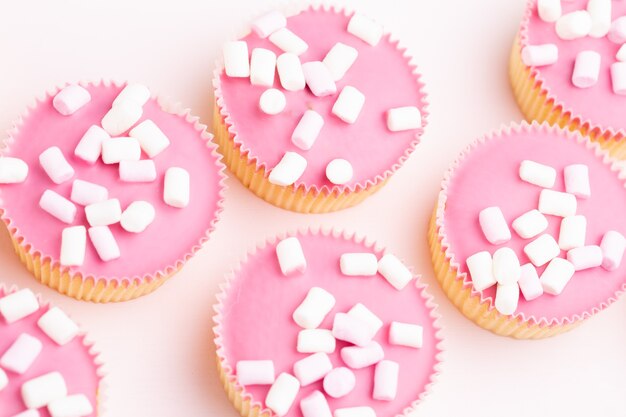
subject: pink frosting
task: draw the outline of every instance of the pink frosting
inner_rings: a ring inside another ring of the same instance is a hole
[[[255,359],[273,359],[276,373],[287,372],[293,374],[293,363],[309,355],[296,352],[297,335],[301,328],[292,320],[292,313],[302,301],[310,288],[314,286],[322,287],[335,296],[336,305],[318,328],[331,329],[335,312],[346,312],[357,303],[363,303],[385,323],[374,339],[383,347],[386,358],[400,363],[398,393],[394,402],[372,400],[374,366],[355,370],[356,384],[355,390],[343,398],[335,399],[327,396],[331,409],[361,405],[373,407],[379,417],[389,417],[399,414],[422,396],[435,371],[439,349],[432,309],[426,302],[427,295],[410,283],[403,291],[397,291],[380,275],[369,277],[348,277],[341,274],[338,263],[341,254],[349,252],[375,252],[379,258],[383,254],[365,244],[346,239],[320,235],[299,236],[307,261],[307,270],[303,275],[286,277],[281,274],[275,252],[275,244],[268,245],[250,257],[233,279],[221,309],[222,354],[227,365],[233,368],[238,360]],[[424,327],[424,343],[421,349],[390,345],[387,340],[391,321],[398,321],[418,324]],[[323,391],[322,380],[302,388],[287,416],[301,416],[299,401],[316,390]],[[246,390],[255,403],[263,404],[270,386],[246,386]],[[345,366],[338,354],[346,342],[337,341],[336,351],[329,355],[334,367]]]
[[[340,12],[317,10],[309,10],[288,18],[287,27],[309,44],[308,50],[300,56],[301,62],[320,61],[338,41],[358,49],[358,58],[346,74],[337,84],[337,94],[324,97],[315,97],[308,88],[295,92],[283,91],[277,73],[274,82],[274,87],[282,90],[286,95],[287,105],[283,112],[274,116],[268,116],[259,110],[259,97],[266,88],[251,85],[248,78],[230,78],[222,73],[220,79],[224,111],[230,117],[231,131],[236,133],[236,141],[250,152],[249,157],[257,159],[258,164],[271,168],[277,164],[286,151],[298,152],[308,160],[307,169],[295,185],[318,186],[333,186],[325,177],[325,166],[335,158],[345,158],[353,165],[354,177],[344,186],[349,187],[375,180],[392,169],[415,143],[421,134],[422,129],[399,132],[388,131],[386,124],[386,111],[391,108],[405,106],[417,106],[422,112],[423,120],[426,115],[425,95],[417,81],[418,77],[401,48],[386,34],[375,48],[347,32],[349,17]],[[291,143],[291,134],[306,109],[313,109],[323,116],[325,123],[313,147],[306,152]],[[330,112],[341,89],[348,85],[355,87],[365,95],[365,104],[356,122],[351,125],[343,122]],[[260,39],[254,32],[243,38],[248,44],[249,52],[258,47],[266,48],[279,55],[283,52],[267,39]]]
[[[626,196],[624,184],[605,162],[584,144],[555,133],[534,127],[498,137],[481,144],[464,157],[454,172],[448,188],[442,232],[449,243],[449,253],[460,266],[460,272],[467,273],[465,260],[474,253],[485,250],[491,253],[501,247],[510,247],[515,251],[522,264],[530,262],[522,248],[533,239],[522,239],[511,228],[512,240],[501,245],[491,245],[485,238],[479,226],[478,215],[481,210],[490,206],[500,207],[509,226],[515,218],[532,209],[536,209],[541,188],[521,180],[518,174],[520,162],[527,159],[554,167],[558,171],[554,190],[564,191],[563,169],[569,164],[586,164],[589,168],[591,195],[590,199],[578,199],[577,213],[585,216],[587,220],[586,245],[599,245],[602,237],[607,230],[615,230],[626,235]],[[600,267],[576,272],[561,295],[555,296],[546,294],[528,303],[521,295],[516,314],[550,322],[587,314],[614,299],[615,295],[626,283],[626,260],[617,270],[609,272]],[[546,215],[549,225],[546,231],[557,239],[561,217]],[[482,292],[484,297],[495,297],[495,286]],[[545,266],[537,269],[540,275]],[[562,251],[560,256],[565,257],[566,253]]]
[[[7,324],[4,319],[0,319],[0,355],[6,351],[20,334],[25,333],[35,337],[42,342],[43,348],[40,354],[24,374],[20,375],[10,371],[6,371],[9,381],[9,385],[0,391],[0,417],[9,417],[26,410],[21,394],[21,388],[22,384],[33,378],[55,371],[60,372],[64,378],[68,389],[68,394],[83,394],[87,396],[94,408],[94,413],[89,416],[97,416],[97,395],[100,378],[98,374],[98,366],[95,362],[95,357],[89,352],[90,348],[84,344],[84,336],[79,336],[64,346],[59,346],[46,335],[37,325],[37,321],[50,307],[44,306],[34,313],[22,319],[11,324]],[[38,410],[42,417],[50,417],[50,415],[45,407]],[[0,299],[6,294],[4,289],[0,288]]]
[[[552,43],[558,46],[558,61],[552,65],[533,68],[542,84],[543,88],[547,89],[550,98],[554,98],[557,104],[561,104],[565,110],[569,110],[584,121],[590,120],[592,124],[617,131],[626,127],[626,120],[623,116],[626,106],[626,97],[614,94],[612,88],[610,69],[612,63],[617,62],[616,53],[621,45],[611,42],[607,37],[599,38],[586,37],[574,40],[563,40],[558,37],[555,30],[555,24],[542,21],[538,15],[536,1],[531,3],[530,16],[522,23],[522,46],[539,44]],[[571,81],[574,64],[577,54],[585,50],[592,50],[598,52],[601,56],[601,65],[598,83],[593,87],[581,89],[574,86]],[[561,1],[563,14],[578,10],[586,10],[587,0]],[[613,19],[626,15],[626,2],[620,1],[612,1],[612,13]],[[527,30],[523,29],[527,23]]]
[[[121,258],[108,262],[101,261],[92,245],[88,242],[84,265],[71,271],[109,280],[116,280],[128,277],[141,277],[178,266],[199,244],[215,221],[220,199],[220,174],[210,148],[192,122],[187,121],[184,117],[163,111],[155,98],[145,104],[141,120],[152,119],[170,139],[171,145],[154,159],[157,171],[157,180],[151,183],[127,183],[119,180],[118,165],[105,165],[100,161],[91,166],[74,156],[74,148],[90,125],[99,124],[123,86],[86,85],[92,97],[91,102],[71,116],[62,116],[52,107],[52,97],[48,97],[28,113],[14,137],[15,141],[4,155],[17,157],[26,161],[30,169],[28,179],[22,184],[0,186],[1,207],[5,210],[5,216],[34,249],[58,262],[60,254],[60,240],[62,229],[68,226],[45,212],[37,204],[45,189],[51,189],[69,199],[73,179],[81,179],[105,186],[109,191],[109,197],[119,199],[123,209],[136,200],[148,200],[156,209],[156,219],[143,233],[135,234],[124,231],[118,223],[110,227],[121,250]],[[165,171],[172,166],[184,167],[191,175],[191,199],[188,207],[181,209],[170,207],[163,202],[163,179]],[[38,155],[52,145],[58,146],[76,172],[72,180],[56,186],[39,165]],[[78,213],[73,225],[88,226],[82,206],[78,206]]]

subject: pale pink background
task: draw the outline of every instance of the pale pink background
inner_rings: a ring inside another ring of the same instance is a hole
[[[223,277],[255,242],[285,230],[312,225],[336,226],[360,231],[379,240],[425,275],[426,282],[434,284],[426,241],[426,228],[444,170],[473,138],[521,116],[511,94],[506,73],[509,50],[524,7],[525,0],[395,0],[391,2],[356,0],[361,10],[388,24],[418,56],[431,101],[431,117],[422,145],[382,191],[357,208],[334,214],[309,216],[287,212],[266,204],[244,189],[236,180],[228,180],[225,211],[211,240],[185,269],[156,293],[133,302],[113,305],[96,305],[73,301],[35,283],[12,252],[8,234],[0,230],[0,282],[31,287],[78,318],[96,342],[108,364],[105,417],[237,416],[217,380],[210,329],[214,296]],[[109,77],[141,81],[160,94],[178,99],[209,123],[211,115],[211,73],[222,43],[234,35],[256,11],[271,7],[271,3],[252,0],[209,1],[97,0],[1,1],[0,6],[0,129],[5,130],[34,96],[55,84],[83,78]],[[459,416],[510,417],[539,415],[623,417],[626,413],[626,303],[623,299],[569,334],[542,341],[517,341],[492,335],[465,320],[447,300],[436,284],[431,289],[440,304],[447,350],[441,378],[414,416]]]

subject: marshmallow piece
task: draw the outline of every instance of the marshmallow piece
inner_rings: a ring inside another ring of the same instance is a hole
[[[578,52],[575,62],[572,78],[572,83],[579,88],[588,88],[594,86],[598,81],[600,70],[601,57],[599,53],[589,50]]]
[[[496,251],[493,256],[493,274],[499,284],[513,284],[518,282],[521,276],[520,263],[515,252],[511,249],[507,247],[503,247]]]
[[[252,385],[269,385],[274,383],[275,379],[275,373],[273,361],[269,360],[242,360],[237,362],[236,367],[236,372],[237,380],[240,384],[245,386]]]
[[[129,136],[136,139],[137,139],[142,150],[149,158],[153,158],[165,150],[170,144],[168,137],[163,132],[152,120],[148,119],[143,121],[129,131]]]
[[[358,90],[354,87],[350,86],[345,86],[340,93],[331,110],[333,114],[346,123],[353,124],[359,116],[365,101],[365,96]]]
[[[397,392],[398,385],[399,365],[398,363],[390,360],[382,360],[376,365],[375,370],[374,382],[373,397],[376,400],[391,401],[395,399]]]
[[[527,239],[534,237],[546,230],[548,226],[548,222],[546,218],[542,213],[535,209],[533,209],[523,214],[514,220],[512,224],[512,227],[521,238]]]
[[[0,313],[8,324],[10,324],[30,315],[39,309],[39,304],[37,299],[33,292],[29,289],[23,289],[0,298]]]
[[[538,275],[535,267],[530,263],[521,266],[522,275],[518,283],[522,294],[527,301],[531,301],[537,298],[543,294],[543,289]]]
[[[626,238],[620,233],[616,231],[607,231],[603,237],[600,246],[602,251],[603,257],[602,267],[608,271],[612,271],[616,269],[620,266],[625,248],[626,248]]]
[[[297,345],[297,351],[301,353],[316,353],[320,352],[329,353],[334,353],[336,346],[336,341],[331,330],[323,329],[305,329],[298,332]]]
[[[150,98],[151,96],[150,90],[145,86],[137,83],[133,83],[125,86],[117,96],[112,105],[116,106],[122,103],[130,101],[139,106],[144,106]]]
[[[89,92],[81,86],[74,84],[67,86],[57,93],[53,99],[53,107],[62,115],[66,116],[71,115],[90,102],[91,96]]]
[[[250,76],[250,68],[248,51],[248,47],[246,41],[229,41],[224,44],[223,49],[223,55],[225,72],[227,76],[232,77],[245,78]]]
[[[303,387],[320,380],[334,368],[327,354],[323,352],[318,352],[306,357],[306,358],[296,361],[293,366],[294,375],[298,378],[301,386]]]
[[[538,0],[537,7],[539,16],[543,21],[548,22],[556,22],[561,15],[562,11],[561,4],[561,0]]]
[[[407,106],[403,107],[393,108],[387,111],[387,126],[390,131],[394,132],[418,129],[422,127],[420,110],[414,106]]]
[[[297,55],[290,53],[284,53],[277,57],[276,64],[280,82],[283,88],[288,91],[299,91],[304,89],[306,84],[300,60]]]
[[[342,159],[333,159],[327,166],[325,171],[327,179],[333,184],[338,185],[342,185],[348,183],[352,179],[353,175],[353,168],[349,161]]]
[[[626,95],[626,62],[616,62],[611,64],[610,71],[611,72],[612,88],[614,93],[620,95]]]
[[[395,256],[391,254],[385,254],[378,262],[378,272],[393,286],[398,290],[402,290],[411,280],[413,276],[410,270]]]
[[[493,272],[493,262],[490,253],[486,251],[482,251],[472,255],[466,259],[466,264],[471,277],[473,286],[476,291],[482,291],[496,284],[497,282]]]
[[[288,276],[297,272],[301,274],[306,270],[307,263],[303,251],[302,247],[297,237],[289,237],[278,242],[276,246],[276,253],[280,268],[283,275]]]
[[[383,322],[371,311],[364,305],[360,303],[357,303],[349,310],[347,314],[359,320],[368,326],[373,338],[383,325]]]
[[[337,313],[334,317],[332,331],[332,333],[335,339],[342,340],[358,346],[365,346],[370,343],[374,334],[370,325],[352,315],[341,313]]]
[[[602,265],[603,259],[602,251],[600,247],[596,245],[589,246],[584,246],[571,249],[567,253],[567,259],[574,267],[575,271],[577,271],[597,267]]]
[[[269,175],[268,179],[270,183],[281,186],[289,186],[293,184],[301,177],[305,170],[307,165],[307,160],[296,152],[285,152],[282,158],[277,165],[273,167]]]
[[[65,223],[70,224],[74,221],[77,209],[73,203],[57,193],[51,190],[45,190],[39,201],[39,206],[45,211],[59,220]]]
[[[79,332],[79,329],[75,322],[65,314],[62,310],[57,307],[51,307],[46,313],[41,316],[37,322],[38,327],[51,339],[56,343],[61,346],[65,345],[73,340]]]
[[[626,16],[621,16],[614,20],[611,24],[608,35],[608,39],[613,42],[619,44],[626,42]]]
[[[321,115],[313,110],[306,110],[292,134],[291,140],[294,145],[303,150],[307,150],[311,149],[321,130],[324,124],[324,120]]]
[[[125,209],[121,216],[120,223],[123,229],[132,233],[141,233],[154,221],[156,213],[154,207],[149,202],[143,201],[134,201]]]
[[[39,355],[43,347],[42,343],[36,338],[26,333],[21,333],[14,342],[5,352],[0,359],[0,365],[5,369],[21,375],[28,370],[28,369]]]
[[[332,294],[320,287],[312,287],[308,292],[305,298],[293,313],[292,318],[300,327],[307,329],[318,328],[328,313],[331,311],[335,304],[335,298]]]
[[[103,129],[99,126],[93,124],[84,134],[74,150],[74,155],[78,158],[90,164],[94,164],[99,158],[101,154],[102,142],[106,140],[110,139],[110,135]]]
[[[535,67],[551,65],[558,61],[558,47],[554,44],[543,44],[539,45],[527,45],[522,49],[521,54],[523,63],[527,66],[535,66]]]
[[[576,215],[577,203],[576,198],[574,195],[562,192],[547,189],[543,189],[540,194],[538,209],[544,214],[565,217]]]
[[[151,182],[156,180],[157,175],[154,160],[146,160],[131,161],[129,160],[120,161],[119,166],[119,177],[121,181],[130,182]]]
[[[371,19],[361,14],[356,13],[351,18],[348,25],[347,30],[349,33],[359,38],[372,46],[376,46],[379,42],[383,35],[383,26]]]
[[[340,258],[340,269],[343,274],[349,276],[371,276],[376,275],[378,267],[378,261],[376,255],[369,253],[343,253]]]
[[[562,258],[554,258],[548,265],[542,274],[540,279],[544,292],[553,295],[559,295],[568,283],[574,274],[575,270],[574,265],[568,261]]]
[[[355,374],[348,368],[344,367],[336,367],[324,377],[323,386],[325,392],[330,396],[334,398],[340,398],[350,393],[354,389],[356,382]]]
[[[346,364],[348,366],[353,369],[359,369],[373,365],[381,361],[384,357],[384,352],[381,346],[377,343],[372,341],[365,346],[350,346],[342,348],[340,352],[341,358]]]
[[[29,409],[13,416],[14,417],[40,417],[40,413],[35,409]]]
[[[588,0],[587,9],[591,17],[592,25],[589,35],[594,38],[601,38],[607,35],[611,27],[611,0]]]
[[[39,155],[39,160],[40,164],[46,173],[55,184],[60,184],[70,179],[74,174],[74,170],[65,158],[61,150],[58,147],[54,146],[47,149]]]
[[[275,88],[271,88],[264,91],[261,95],[259,99],[259,106],[261,110],[266,114],[271,115],[275,115],[281,113],[285,109],[286,105],[286,98],[283,92]]]
[[[118,163],[124,160],[131,160],[138,161],[141,156],[141,150],[139,142],[134,138],[126,137],[110,138],[102,142],[102,161],[106,164],[113,164]]]
[[[506,242],[511,239],[511,234],[503,214],[499,207],[494,206],[483,209],[479,214],[479,223],[486,239],[493,245],[498,245]]]
[[[276,67],[276,54],[272,51],[262,48],[256,48],[252,50],[250,65],[250,81],[252,85],[255,85],[267,87],[272,87],[274,82]]]
[[[303,417],[332,417],[331,411],[327,401],[324,395],[320,391],[316,390],[311,394],[300,401],[300,407]]]
[[[517,308],[519,299],[519,285],[516,283],[499,284],[497,286],[495,301],[495,307],[497,311],[501,314],[506,315],[510,315],[514,313]]]
[[[334,81],[338,81],[342,79],[358,57],[358,50],[341,42],[337,42],[328,52],[322,62],[326,65]]]
[[[70,199],[75,203],[85,206],[104,201],[108,199],[108,191],[105,187],[83,180],[77,179],[73,181]]]
[[[579,10],[561,16],[556,22],[556,32],[559,38],[566,40],[570,40],[582,38],[588,35],[592,28],[592,22],[591,15],[585,10]]]
[[[543,234],[533,241],[527,244],[524,248],[524,252],[535,266],[538,267],[542,266],[558,256],[560,252],[560,249],[557,243],[551,235],[547,234]]]
[[[9,382],[8,377],[3,369],[0,368],[0,392],[7,386]]]
[[[58,372],[52,372],[29,380],[22,385],[21,390],[22,398],[26,407],[33,409],[40,408],[46,406],[53,401],[67,396],[67,389],[63,376]]]
[[[93,407],[88,398],[82,394],[75,395],[72,395],[52,401],[48,405],[48,410],[52,417],[82,417],[87,416],[93,413]]]
[[[522,180],[544,188],[553,188],[557,174],[555,169],[549,166],[528,160],[525,160],[521,162],[519,170],[519,175]]]
[[[121,218],[122,212],[119,200],[117,199],[111,199],[100,202],[91,204],[85,207],[85,212],[87,220],[90,226],[94,227],[97,226],[108,226],[119,222]]]
[[[108,134],[114,136],[118,136],[130,129],[143,116],[143,107],[132,100],[126,100],[118,103],[109,110],[101,120],[101,125]]]
[[[392,321],[389,330],[389,344],[417,348],[421,348],[423,344],[423,327],[415,324]]]
[[[86,228],[83,226],[74,226],[72,227],[64,228],[62,232],[62,236],[60,254],[60,262],[62,266],[79,266],[83,264],[85,255],[86,245]]]
[[[190,175],[185,169],[178,167],[169,167],[165,173],[164,186],[164,192],[163,197],[166,204],[176,208],[183,208],[188,206],[190,199]]]
[[[29,167],[23,160],[11,157],[0,157],[0,184],[15,184],[24,182],[28,175]]]
[[[622,62],[626,61],[626,43],[621,46],[616,54],[616,58],[617,60]]]
[[[291,53],[299,56],[308,50],[308,44],[294,33],[284,26],[283,28],[279,29],[273,33],[268,37],[269,41],[282,50],[287,53]]]
[[[280,373],[268,391],[265,401],[265,405],[279,417],[284,416],[290,409],[300,389],[300,383],[295,377],[287,373]]]
[[[560,248],[565,251],[569,251],[571,249],[584,246],[585,242],[587,221],[584,215],[576,215],[574,216],[569,216],[562,219],[560,227],[559,239],[558,243]]]
[[[282,28],[286,27],[287,23],[286,17],[282,13],[278,11],[272,11],[258,18],[253,21],[251,27],[254,32],[261,38],[265,38]]]
[[[313,61],[302,64],[302,69],[305,79],[306,84],[315,96],[320,97],[331,95],[337,93],[337,88],[333,78],[328,68],[320,61]]]
[[[90,239],[99,256],[102,261],[106,262],[117,259],[121,256],[119,247],[113,235],[108,226],[98,226],[94,227],[90,227],[88,231]]]
[[[335,409],[333,417],[376,417],[376,414],[373,408],[365,406],[361,406],[357,407],[352,407]]]
[[[581,164],[574,164],[565,167],[564,172],[564,179],[566,191],[567,193],[572,194],[579,198],[587,198],[591,196],[589,177],[589,171],[587,165]]]

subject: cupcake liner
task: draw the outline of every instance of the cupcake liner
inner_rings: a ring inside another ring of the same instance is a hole
[[[223,304],[229,293],[232,283],[236,278],[243,265],[258,252],[282,239],[293,236],[318,235],[344,239],[363,244],[379,257],[386,253],[385,248],[364,236],[331,228],[309,228],[293,231],[270,238],[255,247],[247,253],[237,267],[227,274],[225,281],[220,285],[216,303],[213,307],[214,312],[213,321],[214,342],[216,347],[216,360],[219,377],[228,398],[242,417],[276,417],[276,415],[259,401],[252,398],[243,385],[239,384],[234,373],[234,368],[228,361],[224,352],[222,332],[223,320]],[[402,416],[407,416],[413,412],[420,402],[431,390],[433,385],[439,379],[444,352],[444,344],[440,322],[440,315],[437,310],[438,306],[433,297],[428,291],[428,285],[423,282],[420,275],[416,275],[416,287],[420,290],[420,294],[430,312],[430,317],[435,329],[436,345],[435,363],[433,368],[433,372],[429,377],[429,381],[420,395],[403,409]]]
[[[231,120],[230,111],[223,98],[220,79],[224,66],[221,57],[217,60],[213,78],[214,95],[215,103],[213,115],[213,129],[218,150],[224,157],[224,162],[231,172],[251,191],[259,197],[274,205],[288,210],[305,213],[324,213],[344,209],[358,204],[384,186],[387,181],[406,161],[418,145],[428,121],[428,98],[413,54],[389,32],[385,31],[382,41],[387,41],[401,51],[414,77],[421,95],[422,113],[422,127],[416,131],[414,138],[398,160],[389,168],[374,178],[348,186],[344,185],[316,185],[296,184],[289,186],[280,186],[270,183],[268,179],[271,167],[260,161],[254,153],[239,140],[237,131]],[[287,16],[309,11],[329,11],[350,17],[355,12],[338,6],[301,4],[283,8]]]
[[[100,303],[126,301],[148,294],[160,287],[166,280],[178,272],[191,257],[201,248],[215,228],[224,206],[225,181],[226,177],[221,157],[212,141],[212,135],[207,132],[207,126],[201,123],[198,117],[192,115],[190,109],[183,107],[180,103],[170,101],[157,96],[152,96],[164,112],[178,116],[193,125],[209,149],[220,178],[219,183],[217,210],[210,214],[214,217],[206,232],[199,241],[174,263],[154,272],[138,276],[107,279],[72,271],[67,267],[62,267],[58,260],[35,249],[14,225],[9,215],[3,210],[2,191],[0,187],[0,219],[7,227],[16,253],[29,272],[41,283],[63,294],[79,300],[96,302]],[[16,121],[8,132],[7,138],[0,147],[0,156],[9,149],[29,113],[70,83],[67,83],[56,87],[34,101]],[[81,86],[96,85],[123,87],[125,82],[107,80],[80,81]]]
[[[436,276],[448,298],[466,317],[478,325],[499,335],[522,339],[538,339],[556,335],[571,329],[616,301],[620,295],[626,291],[626,283],[608,299],[581,313],[549,320],[518,312],[512,315],[502,315],[495,309],[493,297],[487,297],[473,288],[472,282],[466,273],[460,272],[460,264],[451,251],[444,229],[444,214],[449,186],[457,170],[468,155],[482,144],[500,136],[515,133],[530,133],[534,130],[562,135],[564,140],[576,141],[583,144],[600,159],[624,182],[624,168],[596,143],[590,141],[577,133],[561,129],[553,125],[523,122],[520,124],[512,123],[488,134],[471,143],[459,156],[445,174],[429,226],[428,238],[432,261]]]

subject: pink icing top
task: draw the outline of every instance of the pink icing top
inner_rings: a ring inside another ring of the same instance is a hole
[[[282,372],[293,374],[293,363],[310,355],[296,352],[297,335],[301,328],[292,320],[292,313],[302,301],[311,287],[319,286],[333,294],[337,303],[318,328],[331,329],[334,315],[338,312],[346,312],[357,303],[362,303],[382,320],[384,325],[373,339],[383,347],[385,358],[398,362],[400,366],[397,398],[393,401],[372,400],[374,366],[355,370],[356,387],[350,394],[338,399],[326,396],[331,409],[356,406],[372,406],[379,417],[389,417],[401,414],[424,394],[436,369],[439,339],[432,314],[434,309],[426,300],[429,296],[411,283],[401,291],[397,291],[380,275],[369,277],[350,277],[340,274],[339,259],[344,252],[374,252],[379,258],[383,253],[365,244],[346,239],[310,234],[299,237],[307,262],[307,270],[303,275],[284,277],[279,268],[274,243],[260,249],[243,264],[232,281],[221,309],[222,328],[216,332],[222,335],[220,354],[224,365],[234,368],[238,360],[273,359],[276,375]],[[387,340],[391,321],[397,321],[418,324],[424,328],[424,341],[421,349],[390,345]],[[321,380],[301,389],[287,416],[292,417],[301,416],[299,401],[317,389],[324,393]],[[270,385],[244,387],[255,404],[263,404]],[[340,349],[347,344],[338,340],[335,352],[329,355],[334,367],[345,366],[339,355]]]
[[[0,319],[0,354],[4,353],[12,344],[20,334],[25,333],[37,338],[43,345],[42,351],[25,373],[20,375],[10,371],[6,371],[9,381],[9,385],[0,391],[0,417],[9,417],[26,410],[21,394],[21,385],[29,380],[51,372],[59,371],[65,380],[69,395],[76,394],[85,394],[94,408],[94,413],[89,416],[97,416],[97,400],[100,378],[98,374],[98,366],[95,362],[95,357],[89,352],[90,347],[85,345],[84,336],[79,335],[66,345],[60,346],[50,339],[37,325],[37,321],[50,307],[44,306],[34,313],[11,324],[6,323],[4,319]],[[47,408],[42,408],[38,410],[42,417],[50,417]],[[4,289],[0,288],[0,299],[6,294]]]
[[[379,176],[387,176],[412,150],[422,133],[422,129],[397,132],[389,131],[386,124],[386,111],[394,107],[417,106],[422,113],[422,122],[424,126],[427,113],[424,94],[415,69],[396,41],[391,41],[389,35],[385,35],[375,48],[346,31],[350,17],[339,12],[318,10],[309,10],[288,18],[287,28],[303,39],[310,47],[300,57],[301,62],[320,61],[338,41],[357,49],[358,57],[344,77],[337,82],[337,94],[323,97],[315,97],[308,88],[295,92],[283,90],[277,73],[273,84],[286,94],[287,104],[283,112],[274,116],[265,115],[259,108],[259,97],[267,88],[250,84],[249,78],[229,78],[222,72],[219,78],[223,100],[222,114],[230,116],[231,133],[236,133],[235,141],[250,152],[248,158],[256,158],[259,165],[271,168],[277,164],[287,150],[296,152],[307,158],[307,169],[294,186],[332,187],[325,175],[326,165],[335,158],[342,158],[351,162],[354,172],[353,179],[342,187],[349,187],[377,180]],[[324,125],[312,148],[305,152],[291,143],[291,135],[306,109],[313,109],[324,117]],[[345,123],[330,112],[340,91],[344,86],[353,86],[365,95],[365,103],[355,124]],[[249,52],[258,47],[269,49],[279,55],[283,52],[267,39],[261,39],[253,32],[242,39],[247,42]],[[220,97],[219,86],[215,96]]]
[[[623,182],[611,168],[583,144],[555,133],[533,127],[530,133],[526,127],[519,132],[497,137],[471,150],[455,169],[448,187],[442,232],[449,242],[449,253],[460,266],[460,272],[467,273],[465,260],[474,253],[485,250],[492,253],[500,247],[510,247],[515,251],[522,264],[530,262],[522,248],[534,239],[523,239],[511,228],[512,240],[501,245],[493,246],[485,239],[478,221],[478,212],[491,205],[500,207],[510,227],[513,220],[522,214],[537,207],[541,187],[522,181],[518,174],[520,162],[527,159],[554,167],[558,171],[554,190],[565,191],[562,169],[571,164],[586,164],[589,168],[591,195],[590,199],[577,199],[577,213],[585,216],[587,220],[586,245],[599,245],[604,232],[615,230],[626,235],[626,218],[623,214],[626,209],[626,195]],[[529,318],[551,321],[589,314],[614,300],[616,293],[626,285],[626,257],[620,268],[611,272],[599,267],[576,272],[559,297],[546,294],[528,303],[521,294],[516,314]],[[561,217],[546,215],[549,225],[545,233],[550,233],[557,241]],[[495,286],[482,292],[484,297],[495,297]],[[545,266],[537,269],[540,275]],[[560,256],[565,257],[566,253],[562,251]]]
[[[90,102],[71,116],[62,116],[52,107],[52,97],[48,97],[29,112],[5,155],[21,158],[30,166],[27,180],[21,184],[0,186],[1,208],[5,210],[4,216],[33,249],[58,262],[60,254],[61,231],[68,226],[42,210],[37,203],[45,189],[51,189],[69,199],[73,180],[80,179],[101,185],[109,189],[109,198],[119,198],[123,210],[135,200],[146,200],[154,206],[156,213],[155,221],[143,232],[138,234],[125,232],[118,223],[110,227],[120,248],[121,258],[108,262],[102,262],[88,239],[85,261],[81,268],[72,267],[72,271],[109,280],[150,275],[178,267],[199,245],[215,222],[220,200],[221,179],[216,160],[201,133],[193,123],[181,116],[163,111],[155,98],[144,104],[142,120],[151,118],[168,137],[171,143],[169,147],[153,159],[157,170],[157,180],[150,183],[131,183],[119,181],[118,164],[106,165],[100,160],[94,165],[90,165],[74,156],[74,148],[90,125],[99,124],[123,86],[86,85],[92,97]],[[163,180],[166,169],[173,166],[184,167],[190,174],[190,204],[182,209],[174,208],[163,203]],[[38,161],[41,152],[53,145],[58,146],[75,171],[74,178],[60,185],[55,185],[43,170]],[[77,205],[77,215],[73,225],[88,225],[82,206]]]
[[[623,116],[626,105],[626,97],[613,93],[610,71],[611,64],[617,62],[616,53],[621,45],[611,42],[607,37],[599,38],[586,37],[573,40],[562,40],[556,35],[555,24],[542,21],[538,16],[536,0],[530,4],[530,9],[522,24],[522,46],[550,43],[557,45],[558,49],[558,60],[555,64],[532,68],[543,87],[548,91],[548,96],[552,98],[566,110],[570,110],[575,117],[579,117],[584,121],[589,121],[593,124],[616,131],[626,129],[626,120]],[[578,53],[585,50],[597,51],[601,56],[601,65],[599,79],[596,85],[589,88],[578,88],[573,85],[571,80],[575,60]],[[587,0],[561,1],[563,15],[578,10],[586,10]],[[626,14],[626,2],[612,1],[612,16],[613,20]]]

